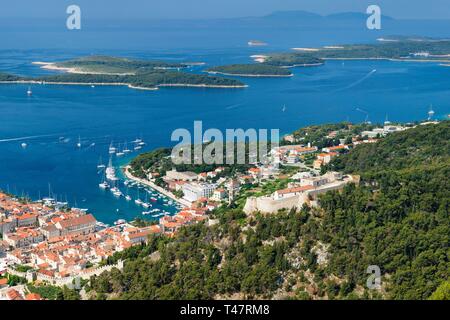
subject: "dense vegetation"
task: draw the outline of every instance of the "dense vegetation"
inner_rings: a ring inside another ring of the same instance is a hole
[[[206,72],[213,73],[218,73],[230,75],[267,76],[292,76],[292,72],[286,68],[282,68],[275,66],[268,65],[262,64],[232,64],[234,65],[216,66],[218,67],[209,68]]]
[[[170,63],[162,61],[153,61],[137,60],[117,57],[103,56],[87,56],[67,61],[59,62],[54,65],[65,68],[76,68],[82,71],[87,72],[119,73],[133,73],[146,72],[155,68],[164,69],[175,69],[187,67],[187,64],[183,63]]]
[[[220,223],[210,227],[201,224],[182,229],[174,239],[151,238],[148,245],[132,248],[109,259],[126,258],[124,272],[116,270],[92,278],[88,288],[93,298],[154,299],[266,298],[292,298],[296,299],[327,298],[332,299],[377,298],[410,299],[444,298],[448,296],[450,219],[449,215],[450,185],[450,121],[434,125],[421,126],[399,133],[391,134],[379,143],[360,146],[333,161],[329,168],[361,174],[361,186],[349,185],[341,192],[332,192],[320,197],[320,208],[310,208],[264,216],[257,213],[248,217],[241,211],[242,203],[217,209],[213,214]],[[365,284],[368,277],[366,270],[369,265],[380,266],[382,274],[382,291],[368,289]]]
[[[325,62],[320,58],[316,57],[310,54],[298,53],[276,53],[268,56],[264,64],[266,65],[284,67],[306,66],[311,65],[323,64]]]
[[[56,66],[67,68],[71,67],[87,73],[68,73],[42,76],[38,77],[23,77],[1,73],[0,76],[0,81],[28,81],[61,83],[110,84],[127,84],[135,87],[148,88],[154,88],[159,86],[182,85],[214,86],[225,87],[244,87],[243,83],[237,80],[214,76],[190,73],[170,69],[179,69],[185,67],[185,64],[179,64],[167,63],[159,61],[150,61],[132,60],[120,58],[97,56],[92,57],[82,58],[65,62],[57,63]]]
[[[322,49],[319,51],[314,53],[314,55],[320,58],[378,58],[401,59],[406,59],[410,58],[419,59],[442,59],[442,57],[424,56],[414,56],[413,53],[427,52],[431,55],[446,55],[450,54],[450,41],[446,40],[439,41],[433,40],[425,40],[418,41],[397,39],[397,41],[391,41],[374,44],[350,45],[341,46],[344,48],[342,49]]]

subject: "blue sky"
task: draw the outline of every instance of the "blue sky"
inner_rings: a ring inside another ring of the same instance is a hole
[[[357,11],[364,12],[366,7],[370,4],[377,4],[382,8],[383,14],[399,18],[413,18],[450,19],[450,0],[12,0],[4,1],[0,4],[0,17],[5,18],[27,17],[40,18],[57,18],[65,16],[65,8],[71,4],[79,5],[85,18],[102,19],[133,19],[178,18],[209,18],[255,16],[264,15],[274,11],[285,10],[305,10],[325,14],[348,11]]]

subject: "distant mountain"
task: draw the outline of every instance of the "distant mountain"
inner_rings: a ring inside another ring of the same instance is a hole
[[[333,14],[323,16],[319,14],[306,11],[277,11],[265,16],[261,19],[267,20],[294,21],[292,20],[301,21],[318,21],[322,20],[331,21],[350,21],[363,20],[367,19],[368,15],[364,13],[358,12],[344,12]],[[383,16],[383,19],[394,20],[392,17],[387,16]]]
[[[296,19],[301,19],[314,20],[323,19],[323,16],[318,14],[306,11],[298,10],[300,11],[276,11],[270,14],[263,17],[261,18],[266,19],[289,19],[287,20]]]

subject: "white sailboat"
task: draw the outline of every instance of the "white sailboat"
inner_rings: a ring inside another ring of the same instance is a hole
[[[135,204],[140,205],[142,205],[143,201],[139,198],[139,188],[138,190],[138,195],[136,201],[135,199]]]
[[[106,171],[106,178],[107,180],[116,181],[119,179],[116,177],[115,170],[112,164],[112,160],[111,156],[109,162],[108,166],[105,171]]]
[[[111,142],[109,149],[109,154],[113,154],[116,153],[117,150],[116,149],[113,145],[113,142]]]
[[[127,142],[125,142],[123,151],[122,152],[126,154],[130,153],[133,151],[129,149],[127,145]]]
[[[80,148],[81,148],[81,137],[79,136],[78,138],[77,147]]]
[[[122,151],[120,151],[120,146],[121,148],[120,144],[120,142],[116,152],[116,156],[119,157],[124,156],[124,152]]]
[[[125,199],[127,201],[131,201],[132,198],[131,197],[129,194],[129,188],[127,185],[127,189]]]
[[[28,96],[32,96],[32,92],[31,87],[28,87],[27,94]]]
[[[99,164],[97,166],[98,169],[102,169],[106,168],[106,165],[102,163],[102,158],[100,155]]]

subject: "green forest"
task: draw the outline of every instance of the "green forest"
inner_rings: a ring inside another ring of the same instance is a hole
[[[109,258],[105,263],[125,258],[125,267],[122,272],[116,269],[92,278],[86,289],[92,299],[207,299],[233,298],[320,299],[443,299],[448,296],[450,272],[449,253],[450,218],[449,213],[450,191],[450,121],[445,121],[435,125],[421,125],[403,132],[391,134],[377,143],[359,146],[330,162],[329,169],[338,170],[361,175],[360,185],[349,185],[341,192],[330,192],[320,197],[320,206],[312,208],[305,206],[300,210],[267,215],[257,213],[247,216],[242,211],[242,205],[235,204],[217,209],[211,215],[220,222],[210,227],[200,224],[184,228],[174,238],[156,237],[150,238],[148,244],[128,249]],[[380,266],[382,277],[382,290],[366,288],[368,265]]]
[[[129,60],[131,59],[102,56],[90,56],[68,61],[56,63],[55,66],[66,68],[77,68],[78,70],[87,73],[67,73],[48,75],[36,77],[18,76],[4,73],[0,73],[0,81],[7,82],[26,81],[31,81],[39,83],[73,83],[96,84],[127,84],[135,87],[148,88],[155,88],[159,86],[182,85],[216,86],[227,87],[244,87],[245,84],[235,79],[230,79],[222,77],[190,73],[179,70],[189,65],[182,63],[168,63],[161,61]]]
[[[263,64],[235,64],[231,65],[219,66],[207,69],[206,71],[210,73],[219,73],[231,75],[238,75],[261,76],[291,76],[293,75],[291,71],[285,68]]]

